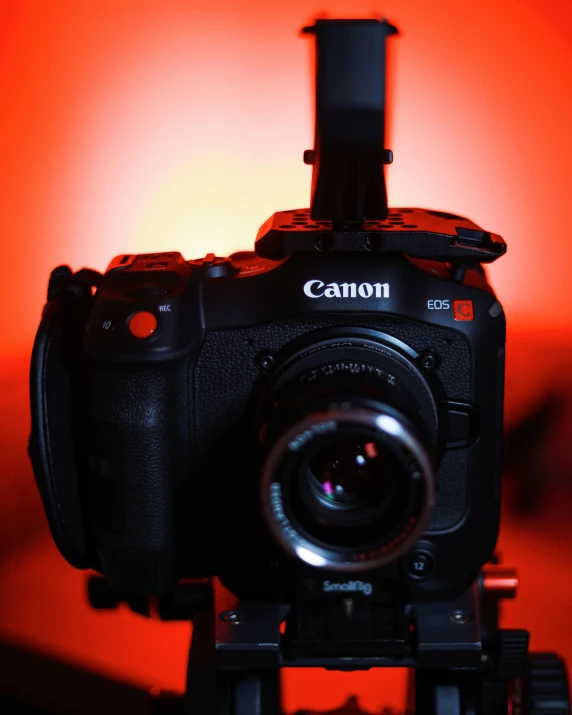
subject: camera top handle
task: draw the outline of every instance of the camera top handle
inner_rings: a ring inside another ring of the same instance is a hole
[[[484,230],[466,218],[452,213],[418,208],[388,208],[384,165],[392,162],[392,153],[385,148],[385,93],[386,38],[398,31],[385,20],[317,20],[315,24],[302,30],[316,36],[316,114],[314,149],[304,152],[304,162],[313,166],[311,208],[276,212],[259,228],[254,251],[259,257],[276,260],[298,253],[343,252],[403,253],[411,257],[435,260],[465,266],[493,261],[506,253],[506,244],[500,236]]]
[[[362,225],[366,219],[386,219],[388,215],[387,196],[384,173],[384,164],[391,163],[392,153],[384,148],[386,95],[386,37],[397,33],[397,29],[385,20],[317,20],[315,25],[304,28],[302,32],[316,36],[315,132],[314,149],[304,153],[304,161],[313,165],[311,204],[310,216],[312,220],[331,220],[335,226]]]

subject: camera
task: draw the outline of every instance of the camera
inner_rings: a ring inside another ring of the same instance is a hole
[[[394,159],[385,146],[385,42],[396,31],[387,21],[318,21],[306,31],[317,38],[315,147],[303,156],[313,170],[311,208],[276,212],[259,230],[254,250],[187,260],[175,252],[117,256],[103,275],[86,269],[74,273],[64,265],[52,272],[46,305],[34,346],[31,371],[32,434],[29,451],[52,533],[61,553],[73,566],[98,570],[117,592],[165,595],[182,579],[217,576],[229,590],[244,597],[280,600],[306,595],[324,598],[392,593],[405,602],[451,598],[467,589],[494,551],[499,529],[505,333],[505,316],[482,267],[506,253],[502,238],[453,213],[417,208],[388,208],[383,167]]]
[[[276,212],[260,227],[253,250],[189,259],[175,252],[116,256],[105,272],[59,266],[51,273],[46,304],[33,348],[30,382],[32,424],[29,452],[54,542],[71,565],[100,572],[87,578],[89,603],[100,610],[127,604],[136,614],[193,622],[185,695],[147,693],[146,711],[198,715],[281,714],[281,669],[301,667],[347,671],[386,667],[408,668],[407,712],[422,715],[571,712],[566,666],[556,653],[530,653],[528,630],[500,628],[500,602],[515,596],[519,577],[495,555],[500,513],[505,337],[505,317],[484,269],[507,251],[503,239],[461,216],[442,210],[388,207],[384,170],[394,156],[385,146],[385,41],[397,30],[385,20],[319,20],[302,31],[316,38],[316,114],[314,145],[303,157],[313,169],[310,208]],[[338,712],[362,713],[353,697]]]

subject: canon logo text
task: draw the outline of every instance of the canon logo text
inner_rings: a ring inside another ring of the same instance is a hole
[[[304,285],[304,291],[305,295],[311,298],[362,298],[366,299],[374,297],[378,299],[390,297],[390,287],[388,283],[377,283],[373,284],[364,282],[359,284],[355,283],[325,283],[318,279],[313,279],[308,281]]]

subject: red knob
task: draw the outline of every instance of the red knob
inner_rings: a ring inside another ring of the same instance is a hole
[[[483,587],[486,592],[499,598],[506,598],[510,599],[515,597],[519,585],[519,581],[515,567],[506,566],[501,564],[494,564],[490,563],[484,565],[482,570],[483,578]]]

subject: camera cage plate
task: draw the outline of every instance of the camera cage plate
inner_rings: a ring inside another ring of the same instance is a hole
[[[501,236],[485,231],[468,219],[446,212],[416,208],[396,208],[391,210],[386,220],[366,220],[361,224],[338,226],[327,220],[312,221],[309,209],[299,209],[275,213],[263,224],[258,233],[255,246],[256,254],[263,258],[278,260],[295,253],[334,252],[404,253],[412,257],[448,262],[465,263],[490,263],[506,253],[507,246]]]

